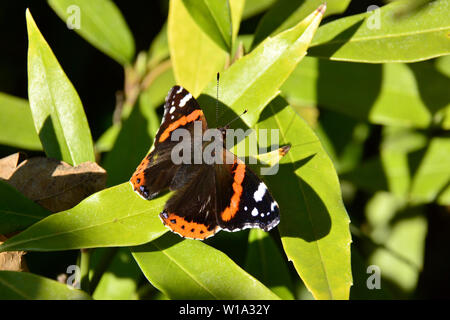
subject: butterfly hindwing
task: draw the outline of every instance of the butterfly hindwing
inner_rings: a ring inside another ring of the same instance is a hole
[[[186,179],[182,187],[178,189],[172,197],[167,201],[164,211],[159,215],[164,224],[173,231],[184,237],[194,239],[205,239],[213,235],[219,230],[215,213],[216,209],[215,174],[214,167],[210,165],[203,164],[199,165],[183,165],[179,172],[179,179]]]
[[[273,198],[264,182],[257,177],[241,160],[236,157],[233,165],[227,167],[223,166],[217,168],[217,193],[220,194],[217,213],[218,217],[218,223],[221,228],[228,231],[236,231],[248,228],[259,228],[268,231],[274,227],[279,223],[279,208],[277,203]]]

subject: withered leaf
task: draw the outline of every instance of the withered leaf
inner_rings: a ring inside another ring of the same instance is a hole
[[[57,212],[67,210],[73,207],[85,198],[94,193],[103,189],[106,185],[106,171],[97,164],[92,162],[86,162],[74,167],[64,162],[49,158],[39,157],[34,157],[26,160],[20,163],[12,174],[7,178],[7,182],[18,190],[30,199],[35,201],[43,207],[53,212]],[[9,163],[13,163],[15,159],[10,159]]]
[[[26,253],[23,251],[12,251],[8,252],[4,252],[0,253],[0,270],[15,271],[28,271],[28,269],[26,265],[25,260],[23,257]],[[8,239],[7,238],[1,235],[0,236],[0,244],[1,244]]]

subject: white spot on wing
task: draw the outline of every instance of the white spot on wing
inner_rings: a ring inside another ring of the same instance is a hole
[[[278,205],[276,201],[275,201],[271,203],[271,211],[274,211],[277,206],[278,208]]]
[[[257,216],[259,213],[256,207],[252,210],[252,213],[251,211],[252,216]]]
[[[247,206],[245,206],[244,209],[246,212],[248,210]]]
[[[175,107],[171,107],[171,110],[170,108],[169,112],[171,115],[175,110],[176,108]]]
[[[182,93],[181,92],[183,89],[183,87],[179,86],[181,87],[177,90],[176,94]]]
[[[253,197],[256,202],[262,201],[263,197],[266,192],[267,189],[264,183],[261,182],[258,187],[257,192],[256,190]]]
[[[187,102],[192,98],[192,96],[190,93],[188,94],[182,98],[180,102],[179,107],[184,107]]]

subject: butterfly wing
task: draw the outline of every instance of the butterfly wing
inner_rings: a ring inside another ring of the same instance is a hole
[[[174,131],[179,128],[184,128],[193,133],[194,121],[201,121],[203,131],[207,129],[207,125],[206,120],[200,107],[197,102],[188,91],[179,86],[174,86],[169,92],[165,101],[163,118],[159,129],[155,137],[154,146],[153,150],[143,159],[132,176],[130,180],[134,190],[145,199],[152,199],[161,191],[170,187],[175,176],[180,166],[173,163],[171,156],[172,149],[180,142],[171,140],[171,136]]]
[[[186,238],[197,239],[203,240],[213,235],[220,230],[216,218],[215,169],[213,165],[200,164],[202,165],[183,165],[177,173],[176,180],[186,180],[182,187],[176,191],[174,195],[167,201],[164,211],[159,215],[164,224],[174,232]]]
[[[217,217],[218,225],[223,229],[227,231],[237,231],[248,228],[259,228],[268,231],[277,225],[280,220],[278,204],[273,198],[264,182],[245,165],[242,161],[227,150],[223,149],[228,158],[234,157],[233,164],[215,164],[217,187]]]

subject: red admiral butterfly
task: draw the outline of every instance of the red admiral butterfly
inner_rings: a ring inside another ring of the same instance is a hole
[[[168,200],[160,217],[163,223],[174,232],[183,237],[202,240],[212,236],[220,230],[237,231],[248,228],[260,228],[268,232],[280,222],[278,205],[269,192],[266,186],[240,159],[223,147],[223,156],[234,161],[224,161],[224,164],[175,164],[171,158],[171,151],[179,141],[172,141],[171,136],[174,131],[179,128],[187,129],[192,135],[194,131],[194,121],[200,121],[204,133],[208,128],[207,123],[202,110],[197,102],[189,92],[180,86],[174,86],[169,92],[165,102],[163,119],[154,141],[154,148],[142,161],[130,179],[133,189],[144,199],[153,199],[161,190],[170,189],[176,193]],[[223,127],[221,133],[226,134]]]

